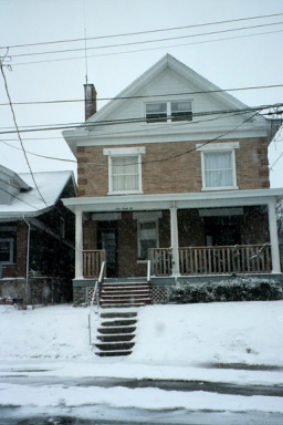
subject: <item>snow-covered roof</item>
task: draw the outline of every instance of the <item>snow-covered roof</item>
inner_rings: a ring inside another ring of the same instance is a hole
[[[31,173],[19,173],[18,177],[31,189],[24,192],[19,192],[15,195],[13,195],[12,200],[10,204],[0,204],[0,220],[15,219],[23,217],[34,217],[45,212],[53,206],[57,202],[70,178],[74,179],[72,171],[65,171],[37,172],[33,174],[36,185],[35,185]],[[39,190],[37,191],[36,184]]]

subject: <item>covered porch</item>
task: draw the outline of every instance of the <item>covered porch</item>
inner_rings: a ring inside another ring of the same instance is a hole
[[[276,206],[277,198],[283,195],[282,189],[259,189],[216,192],[151,195],[113,196],[97,198],[82,197],[65,199],[64,204],[76,214],[76,259],[75,268],[76,272],[74,282],[91,279],[98,276],[101,262],[106,260],[108,267],[108,277],[118,278],[147,276],[147,260],[151,261],[151,277],[172,279],[239,274],[256,275],[281,273],[276,215]],[[137,223],[152,223],[157,222],[157,237],[153,237],[153,229],[149,226],[140,227]],[[146,227],[149,236],[142,239],[140,235],[146,233]]]

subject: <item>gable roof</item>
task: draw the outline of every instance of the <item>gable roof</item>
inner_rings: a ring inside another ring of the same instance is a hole
[[[224,133],[223,138],[240,137],[268,137],[269,142],[272,138],[271,127],[271,121],[250,108],[230,94],[209,81],[171,55],[167,54],[135,80],[87,120],[75,129],[63,131],[63,136],[71,149],[76,155],[76,147],[93,145],[106,144],[110,145],[123,139],[123,143],[149,143],[149,137],[156,142],[164,142],[196,140],[202,140],[208,138],[214,138],[218,135]],[[189,96],[194,105],[193,116],[199,116],[199,120],[193,120],[190,124],[176,123],[172,125],[148,126],[145,121],[144,106],[146,102],[152,102],[152,95],[158,103],[162,98],[166,101],[177,96],[183,100]],[[206,119],[207,114],[216,114],[212,119]],[[168,77],[166,82],[166,72]]]
[[[212,91],[213,92],[217,91],[217,93],[213,93],[226,107],[228,109],[246,109],[247,105],[243,103],[208,80],[200,75],[183,63],[179,61],[170,54],[167,54],[152,66],[122,91],[115,98],[109,102],[87,120],[87,122],[94,122],[102,120],[113,112],[113,109],[119,108],[127,98],[133,97],[140,90],[165,70],[169,69],[175,72],[198,88],[199,91],[208,92]]]
[[[34,184],[32,177],[30,173],[19,173],[18,176],[19,180],[23,182],[26,188],[27,187],[31,189],[29,191],[21,192],[12,195],[12,202],[9,204],[0,204],[0,221],[3,221],[19,219],[25,217],[34,217],[46,212],[56,204],[69,181],[71,181],[74,188],[74,194],[75,192],[75,185],[73,173],[72,171],[52,171],[50,172],[40,172],[34,173],[34,177],[40,191],[45,202],[44,203]],[[10,170],[10,172],[15,173]]]

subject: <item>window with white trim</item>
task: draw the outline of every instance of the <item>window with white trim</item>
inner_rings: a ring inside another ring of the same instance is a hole
[[[138,260],[148,260],[148,248],[158,248],[158,222],[157,218],[152,220],[138,220]]]
[[[239,147],[239,145],[236,141],[232,143],[226,143],[197,145],[197,150],[201,151],[202,175],[202,184],[204,190],[227,189],[237,189],[236,172],[235,149]]]
[[[13,238],[0,238],[0,263],[5,264],[9,264],[13,263],[13,252],[14,242]]]
[[[108,168],[109,190],[108,194],[129,194],[142,193],[142,169],[141,154],[145,153],[145,148],[141,147],[142,148],[124,148],[104,149],[104,155],[108,155]]]
[[[192,102],[187,100],[186,101],[178,100],[179,101],[157,102],[146,103],[146,122],[148,123],[165,122],[170,121],[168,122],[181,121],[192,121]]]

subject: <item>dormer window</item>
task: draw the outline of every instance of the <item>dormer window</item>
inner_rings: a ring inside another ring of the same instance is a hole
[[[186,101],[180,100],[182,101],[162,102],[154,102],[146,104],[146,122],[148,123],[165,122],[169,121],[173,122],[180,121],[192,121],[192,101]]]

